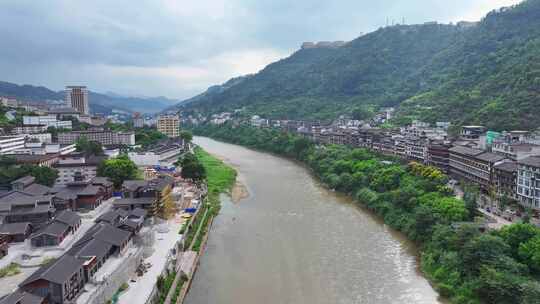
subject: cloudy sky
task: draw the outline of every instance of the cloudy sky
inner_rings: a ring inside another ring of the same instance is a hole
[[[231,77],[256,72],[266,65],[293,52],[305,41],[334,40],[352,40],[360,34],[372,31],[385,24],[387,18],[399,21],[405,18],[406,23],[420,23],[433,20],[446,23],[464,20],[478,20],[492,9],[517,4],[519,0],[308,0],[117,0],[49,0],[45,1],[27,0],[0,0],[0,80],[24,84],[43,85],[56,90],[72,84],[85,84],[95,91],[104,92],[109,91],[127,95],[164,96],[182,99],[198,93],[211,85],[224,82]]]

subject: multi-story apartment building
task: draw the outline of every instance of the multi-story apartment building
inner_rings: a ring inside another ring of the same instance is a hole
[[[458,178],[463,179],[480,186],[483,191],[489,191],[491,183],[494,164],[505,159],[504,157],[496,154],[475,149],[459,146],[455,146],[449,149],[449,160],[450,174]]]
[[[447,173],[449,170],[449,150],[452,146],[450,143],[443,141],[434,140],[436,141],[430,141],[427,145],[427,155],[426,164],[440,168],[443,172]]]
[[[65,91],[66,95],[66,102],[67,106],[77,109],[79,113],[87,115],[90,113],[88,95],[88,91],[86,86],[67,86]]]
[[[506,197],[514,199],[516,195],[517,170],[518,166],[517,162],[510,160],[507,160],[497,163],[493,166],[493,172],[492,185],[496,192],[498,197]]]
[[[532,156],[518,161],[517,178],[517,197],[519,202],[524,206],[532,208],[536,210],[540,210],[540,156]]]
[[[134,128],[143,128],[144,126],[144,117],[142,117],[140,113],[138,113],[138,112],[134,114],[133,119],[133,124]]]
[[[418,162],[423,163],[427,160],[427,144],[426,140],[416,137],[410,136],[405,139],[405,152],[407,159]]]
[[[54,168],[58,170],[58,177],[56,181],[56,185],[65,185],[76,181],[82,177],[87,181],[96,177],[97,168],[101,162],[102,162],[108,157],[104,156],[87,156],[82,153],[72,153],[65,155],[61,155],[58,161],[55,165]]]
[[[180,137],[180,120],[179,116],[175,115],[163,115],[158,118],[157,125],[157,127],[158,131],[164,134],[170,138]]]
[[[486,132],[486,128],[483,126],[463,126],[461,132],[460,137],[464,139],[477,139]]]
[[[14,151],[25,147],[25,136],[0,136],[0,155],[10,154]]]
[[[99,129],[93,129],[95,130],[80,131],[76,131],[61,133],[58,134],[58,143],[63,144],[72,144],[76,142],[80,137],[86,137],[89,141],[93,141],[101,143],[103,145],[135,145],[135,136],[134,132],[115,132],[107,130]]]

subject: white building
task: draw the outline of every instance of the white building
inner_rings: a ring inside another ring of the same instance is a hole
[[[19,149],[24,148],[25,144],[25,136],[21,135],[22,136],[0,136],[0,155],[10,154],[13,151]]]
[[[58,121],[56,115],[54,115],[48,114],[50,115],[36,116],[23,116],[23,124],[26,125],[44,125],[47,127],[51,127],[67,129],[72,129],[72,121],[69,120],[65,121]]]
[[[40,142],[43,143],[52,143],[52,134],[50,133],[39,133],[35,134],[26,134],[26,138],[27,140],[36,139]]]
[[[56,154],[63,155],[75,152],[76,148],[74,144],[72,145],[48,144],[40,142],[34,142],[30,141],[26,142],[24,147],[20,149],[15,150],[11,153],[21,155],[21,154],[32,155],[37,155]]]
[[[139,167],[164,166],[169,166],[178,160],[178,158],[183,151],[183,145],[179,143],[172,144],[166,144],[162,145],[150,150],[142,152],[132,152],[128,153],[129,158]]]
[[[64,185],[75,181],[75,177],[83,176],[88,180],[96,177],[97,166],[108,157],[106,156],[86,156],[82,153],[69,153],[71,154],[62,155],[54,166],[54,168],[58,170],[58,177],[55,184]]]
[[[517,197],[519,202],[526,207],[532,208],[536,210],[540,210],[540,155],[535,157],[529,157],[518,161],[517,192]]]
[[[47,131],[47,127],[48,126],[39,124],[40,125],[30,125],[16,126],[12,131],[13,134],[31,134],[42,133]]]

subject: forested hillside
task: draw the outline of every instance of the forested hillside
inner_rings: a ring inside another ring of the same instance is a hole
[[[304,118],[331,119],[340,114],[350,114],[352,110],[362,105],[389,106],[400,106],[399,111],[401,121],[418,118],[430,121],[441,120],[451,120],[457,123],[483,123],[494,129],[511,128],[537,128],[540,124],[540,116],[533,110],[540,108],[540,0],[528,0],[517,6],[492,12],[477,24],[463,23],[455,25],[428,24],[420,25],[401,25],[383,28],[360,37],[339,48],[301,49],[289,57],[269,65],[260,72],[216,94],[202,96],[191,102],[183,105],[183,109],[207,112],[216,112],[245,106],[251,112],[277,118]]]

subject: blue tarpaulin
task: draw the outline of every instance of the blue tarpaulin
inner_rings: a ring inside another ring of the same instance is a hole
[[[186,208],[184,211],[188,213],[194,213],[196,212],[196,208]]]

